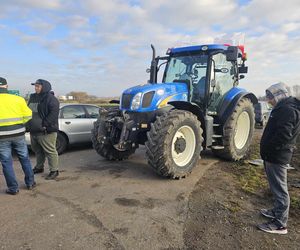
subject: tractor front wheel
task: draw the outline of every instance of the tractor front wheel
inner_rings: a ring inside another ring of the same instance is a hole
[[[160,175],[173,178],[181,178],[189,174],[197,163],[202,149],[202,141],[203,143],[201,124],[197,117],[190,112],[178,110],[174,110],[156,118],[158,119],[151,125],[151,129],[147,134],[148,140],[146,143],[146,155],[149,165],[153,167]]]

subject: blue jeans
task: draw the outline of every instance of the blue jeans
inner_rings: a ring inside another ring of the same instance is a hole
[[[25,182],[26,186],[31,186],[34,182],[34,175],[29,157],[27,145],[24,136],[22,137],[8,139],[1,141],[0,139],[0,161],[2,165],[3,169],[3,174],[4,174],[8,189],[13,192],[18,191],[18,184],[13,167],[12,149],[13,149],[16,153],[22,166],[23,171],[25,175]]]
[[[290,199],[288,191],[287,178],[287,165],[277,164],[271,163],[265,161],[264,164],[267,177],[269,183],[270,189],[273,195],[274,201],[274,207],[272,210],[275,216],[275,223],[281,226],[285,227],[287,226],[289,211],[290,203]]]

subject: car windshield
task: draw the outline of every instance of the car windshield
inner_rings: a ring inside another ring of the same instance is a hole
[[[172,57],[169,61],[166,68],[165,75],[163,82],[173,82],[176,80],[187,80],[191,81],[192,85],[197,83],[202,79],[200,78],[206,77],[206,73],[208,57],[207,55],[186,55],[184,56],[180,56]]]

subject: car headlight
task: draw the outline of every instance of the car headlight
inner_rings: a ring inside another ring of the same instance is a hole
[[[131,105],[131,109],[134,110],[138,109],[140,107],[142,94],[140,91],[139,93],[138,93],[133,97]]]

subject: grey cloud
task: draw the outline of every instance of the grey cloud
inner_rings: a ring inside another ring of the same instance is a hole
[[[266,22],[273,25],[288,21],[291,22],[300,20],[299,12],[300,6],[300,1],[296,0],[288,0],[290,1],[279,0],[275,2],[272,0],[263,0],[265,1],[257,0],[253,0],[246,6],[242,8],[242,13],[248,16],[251,21],[250,25],[256,25],[257,23]]]
[[[36,0],[10,0],[5,3],[1,3],[5,6],[20,6],[28,8],[32,8],[51,9],[56,10],[62,8],[64,4],[63,5],[64,1],[62,0],[42,0],[44,1]]]
[[[89,24],[89,19],[90,18],[79,15],[71,15],[73,16],[69,16],[62,20],[61,23],[65,23],[67,25],[71,28],[74,29],[78,29],[87,27]]]
[[[34,18],[34,19],[27,22],[27,25],[37,32],[40,33],[45,34],[49,32],[55,28],[56,24],[54,22],[46,21],[40,18]]]
[[[286,78],[288,82],[300,77],[299,73],[293,68],[288,68],[283,62],[290,61],[299,66],[298,58],[300,53],[298,46],[300,41],[298,36],[290,37],[289,33],[299,30],[298,1],[291,0],[286,6],[282,7],[283,0],[275,4],[271,1],[252,1],[240,8],[235,0],[208,0],[202,1],[196,0],[184,1],[176,0],[169,2],[161,0],[153,1],[142,1],[138,4],[132,5],[123,1],[112,0],[108,1],[88,0],[84,1],[53,1],[57,4],[51,7],[50,1],[37,3],[37,1],[20,1],[27,12],[29,7],[43,9],[56,8],[51,17],[51,23],[47,28],[47,20],[36,25],[27,23],[42,35],[45,29],[50,29],[51,24],[67,26],[69,29],[65,36],[58,38],[37,37],[19,32],[14,33],[22,42],[31,43],[38,43],[66,62],[64,66],[51,68],[51,73],[56,81],[65,81],[67,87],[59,86],[60,91],[67,91],[71,86],[82,87],[79,83],[84,81],[89,72],[89,86],[95,85],[100,91],[107,88],[107,83],[112,88],[104,94],[110,95],[121,92],[125,88],[134,84],[145,83],[148,77],[144,71],[149,65],[151,56],[150,43],[155,44],[158,54],[164,55],[167,48],[171,47],[213,42],[213,38],[224,33],[228,34],[233,31],[246,30],[246,49],[249,55],[249,73],[246,79],[242,81],[246,88],[258,92],[264,84],[272,81],[285,80],[276,78]],[[84,60],[77,60],[80,56],[77,51],[89,51]],[[215,31],[211,28],[216,24],[220,24],[220,31]],[[273,22],[277,25],[270,28],[264,24]],[[108,54],[109,56],[96,56],[101,53]],[[82,8],[78,8],[75,3],[79,3]],[[118,54],[113,50],[118,47]],[[21,6],[19,12],[23,12]],[[90,22],[93,17],[94,23]]]

